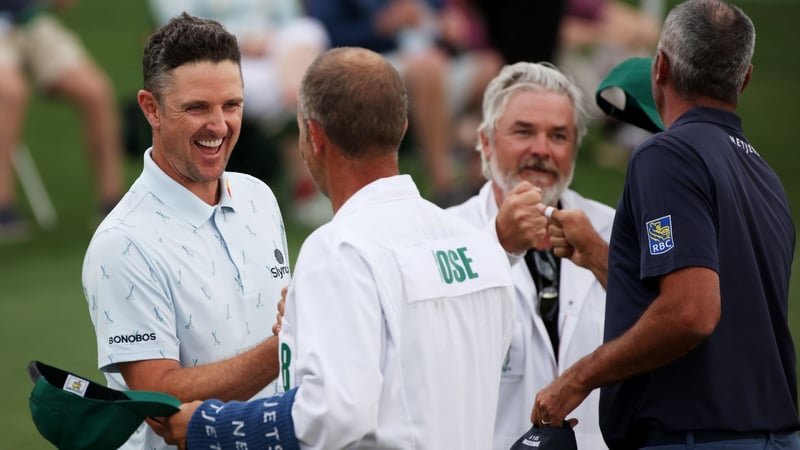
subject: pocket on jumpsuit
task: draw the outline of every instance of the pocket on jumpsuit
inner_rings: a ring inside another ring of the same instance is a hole
[[[502,366],[501,382],[512,382],[517,381],[524,375],[525,346],[524,331],[522,325],[515,322],[511,342]]]

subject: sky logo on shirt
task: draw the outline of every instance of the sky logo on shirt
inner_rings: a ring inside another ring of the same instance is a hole
[[[672,250],[675,244],[672,233],[671,214],[657,219],[652,220],[646,223],[646,230],[648,238],[649,248],[650,255],[660,255]]]
[[[276,247],[273,253],[275,259],[278,263],[278,266],[273,267],[269,266],[266,266],[270,272],[273,278],[278,278],[283,279],[284,277],[289,275],[290,271],[289,266],[285,262],[285,258],[282,252]]]

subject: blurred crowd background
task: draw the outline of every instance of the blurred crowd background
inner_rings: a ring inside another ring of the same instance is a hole
[[[360,46],[382,53],[397,67],[406,82],[410,98],[410,130],[404,143],[404,155],[416,167],[429,199],[442,206],[451,206],[468,198],[484,183],[474,148],[483,90],[503,65],[523,61],[550,61],[574,78],[587,93],[593,93],[607,71],[627,57],[651,55],[657,43],[666,0],[643,0],[637,4],[618,0],[552,0],[545,2],[518,0],[258,0],[148,0],[141,6],[147,23],[143,35],[183,12],[217,20],[238,37],[243,56],[242,69],[245,86],[245,104],[242,137],[228,169],[250,173],[285,191],[285,215],[310,228],[325,222],[331,215],[325,199],[318,192],[298,157],[296,137],[296,90],[303,73],[315,56],[329,47]],[[95,219],[101,219],[124,191],[123,156],[135,160],[149,144],[148,124],[143,120],[132,93],[107,72],[111,69],[100,60],[90,41],[81,42],[81,34],[90,32],[86,27],[70,24],[69,17],[80,4],[74,0],[7,0],[0,3],[0,25],[3,31],[0,52],[0,107],[5,113],[0,129],[0,244],[29,240],[35,231],[15,192],[14,179],[18,178],[40,226],[52,226],[57,216],[39,179],[23,130],[31,97],[40,93],[47,99],[71,104],[82,121],[83,140],[95,183]],[[623,168],[630,149],[646,135],[636,128],[605,119],[594,107],[604,143],[596,151],[599,164]],[[586,95],[590,108],[594,106],[593,95]]]
[[[576,188],[614,207],[620,194],[628,154],[649,133],[606,118],[594,105],[594,91],[610,68],[630,56],[653,56],[663,17],[675,0],[149,0],[110,2],[99,0],[56,0],[49,2],[0,0],[0,313],[5,318],[0,333],[4,346],[0,377],[6,399],[0,413],[3,448],[36,449],[48,446],[34,429],[27,408],[27,395],[32,385],[25,375],[27,361],[37,359],[98,379],[93,333],[80,283],[81,260],[95,226],[141,170],[142,154],[149,145],[149,128],[136,103],[136,92],[141,86],[141,50],[150,32],[181,11],[218,20],[240,38],[245,84],[245,114],[241,137],[228,168],[259,176],[276,191],[286,221],[292,263],[306,234],[330,218],[330,207],[309,178],[296,150],[295,93],[301,74],[317,54],[330,46],[361,46],[383,53],[403,74],[410,96],[409,131],[401,150],[401,168],[415,177],[427,198],[445,207],[472,196],[483,183],[475,141],[483,89],[504,64],[520,61],[550,61],[579,83],[596,115],[578,156]],[[732,0],[750,15],[757,29],[754,76],[743,97],[739,111],[751,142],[780,175],[794,208],[795,223],[800,223],[800,156],[795,145],[800,57],[792,45],[800,35],[795,23],[800,14],[800,0]],[[51,48],[48,39],[73,44],[46,54],[33,50],[37,47]],[[800,332],[800,305],[792,305],[795,334]],[[796,263],[791,298],[800,301]],[[29,63],[17,71],[14,57]]]

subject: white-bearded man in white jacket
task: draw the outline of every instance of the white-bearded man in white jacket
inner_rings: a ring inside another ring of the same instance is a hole
[[[572,179],[579,144],[586,131],[587,115],[580,89],[555,68],[546,64],[518,63],[504,68],[486,89],[483,104],[483,120],[480,126],[477,150],[481,153],[484,174],[488,181],[477,195],[450,210],[496,236],[511,257],[517,304],[512,342],[503,368],[493,448],[506,450],[531,427],[530,414],[535,393],[583,356],[589,353],[603,342],[608,244],[614,213],[611,207],[583,197],[568,187]],[[555,262],[557,302],[554,324],[558,337],[554,345],[539,311],[540,292],[545,290],[542,279],[530,271],[523,255],[531,249],[549,250]],[[598,411],[599,392],[594,392],[569,416],[578,420],[574,429],[579,449],[607,449],[600,433]],[[587,244],[579,248],[571,247],[565,238]],[[594,230],[581,227],[587,217]],[[570,233],[582,233],[580,240]]]

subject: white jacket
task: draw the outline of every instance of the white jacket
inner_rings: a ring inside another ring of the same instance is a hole
[[[294,429],[302,449],[441,449],[486,450],[492,443],[502,362],[509,346],[514,318],[515,295],[506,254],[496,242],[471,225],[423,199],[408,174],[375,180],[350,197],[330,222],[315,230],[302,245],[288,295],[281,333],[282,386],[299,386],[292,409]]]
[[[495,431],[494,446],[495,450],[506,450],[531,426],[530,417],[536,393],[582,357],[591,352],[603,342],[605,303],[605,290],[590,271],[577,266],[567,259],[561,261],[559,308],[559,358],[557,363],[543,322],[537,312],[535,285],[523,259],[518,257],[511,268],[517,296],[517,305],[511,346],[503,369]],[[575,428],[578,448],[582,450],[599,450],[606,449],[599,427],[599,391],[595,390],[567,418],[578,418],[579,423]],[[498,209],[491,187],[491,182],[487,182],[477,195],[462,204],[448,209],[496,236],[494,222]],[[571,190],[565,190],[560,199],[562,209],[582,209],[604,240],[609,241],[615,211],[608,206],[585,198]]]

